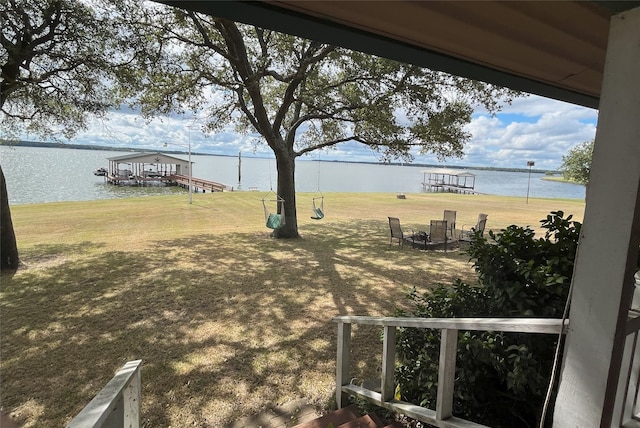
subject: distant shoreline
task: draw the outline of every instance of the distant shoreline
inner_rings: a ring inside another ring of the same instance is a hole
[[[542,177],[542,180],[558,182],[570,184],[585,186],[581,183],[580,183],[570,180],[568,180],[561,176],[562,177],[544,176],[546,177]]]
[[[149,152],[153,153],[158,152],[172,154],[184,154],[188,152],[181,150],[159,150],[139,149],[118,147],[68,143],[24,141],[16,141],[0,140],[0,146],[40,147],[43,148],[56,148],[105,151],[138,152],[142,153]],[[469,169],[491,171],[514,172],[529,172],[537,174],[560,173],[559,171],[540,170],[524,168],[507,168],[493,167],[471,166],[446,166],[435,164],[409,163],[402,162],[388,162],[387,165],[403,166],[427,168],[435,168],[458,169],[465,170]],[[326,160],[321,162],[349,163],[364,164],[379,164],[381,162],[355,161]],[[193,155],[204,156],[236,157],[236,155],[216,154],[196,152],[192,152]],[[567,181],[572,184],[579,184],[575,183]],[[551,180],[554,181],[562,181],[560,180]]]

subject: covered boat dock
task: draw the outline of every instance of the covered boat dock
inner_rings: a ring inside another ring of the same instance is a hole
[[[212,192],[229,190],[229,187],[223,184],[189,176],[190,166],[188,161],[159,152],[135,153],[109,158],[109,165],[104,179],[109,183],[115,185],[146,186],[171,185],[189,188],[189,181],[194,191]]]
[[[476,175],[465,170],[447,169],[429,169],[422,171],[423,175],[422,187],[424,192],[448,192],[470,194],[475,194],[475,181]]]
[[[172,184],[172,177],[176,175],[188,175],[189,171],[189,162],[176,157],[157,152],[155,153],[136,153],[108,158],[109,164],[106,177],[108,183],[120,185],[151,185],[159,183]]]

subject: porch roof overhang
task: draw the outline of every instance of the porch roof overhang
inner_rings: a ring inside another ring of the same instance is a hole
[[[159,0],[164,3],[311,39],[333,44],[449,73],[589,107],[598,108],[611,15],[640,6],[640,1],[563,1],[541,2],[491,1],[417,1],[405,0],[383,1],[308,1],[290,0],[244,1],[240,0],[219,2]]]

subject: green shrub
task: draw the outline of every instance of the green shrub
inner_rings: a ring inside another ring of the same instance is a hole
[[[533,229],[512,225],[497,234],[490,232],[487,239],[477,235],[473,238],[468,252],[479,277],[480,286],[471,286],[458,280],[451,286],[440,285],[421,296],[414,290],[409,296],[413,303],[413,309],[407,313],[398,310],[398,316],[427,317],[527,317],[561,318],[568,293],[581,225],[557,210],[541,221],[542,228],[546,229],[544,237],[536,238]],[[537,425],[550,376],[557,337],[550,335],[460,331],[458,339],[454,401],[454,414],[492,427],[533,427]],[[401,399],[434,409],[436,400],[440,334],[439,330],[401,329],[397,339],[397,351],[400,362],[396,373]]]

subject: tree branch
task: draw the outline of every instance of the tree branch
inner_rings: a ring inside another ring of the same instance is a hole
[[[329,54],[337,48],[329,45],[323,47],[319,42],[311,42],[301,58],[300,63],[283,96],[283,100],[274,118],[273,125],[274,129],[280,129],[288,111],[294,100],[295,93],[299,86],[303,81],[307,73],[311,66],[323,60]],[[317,55],[314,51],[321,48]]]
[[[207,32],[196,13],[192,11],[188,11],[187,14],[191,19],[197,30],[203,39],[203,44],[197,44],[203,47],[207,47],[211,49],[229,61],[237,60],[237,58],[231,57],[228,52],[227,52],[222,49],[212,41]],[[174,33],[177,39],[185,43],[195,45],[193,41]]]

